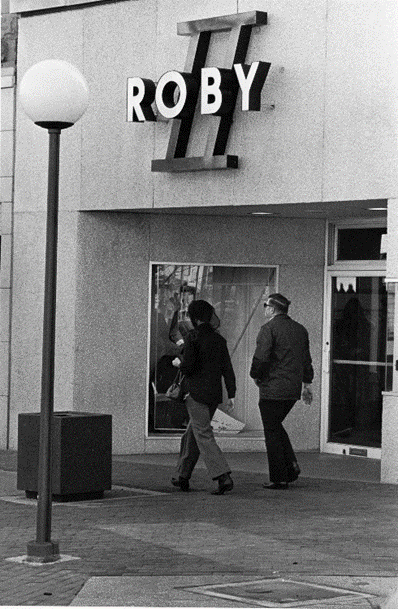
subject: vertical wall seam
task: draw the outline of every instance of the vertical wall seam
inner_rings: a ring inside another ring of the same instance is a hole
[[[158,50],[159,18],[158,2],[156,0],[155,5],[155,22],[156,44],[156,51]],[[152,158],[155,159],[156,157],[156,139],[157,133],[156,126],[157,122],[155,121],[152,126],[152,136],[153,140],[152,149]],[[153,210],[155,207],[155,189],[156,177],[151,170],[152,182],[152,204],[151,206]],[[155,57],[155,70],[157,71],[158,68],[157,63],[158,58],[157,57],[157,51]]]
[[[80,220],[82,212],[82,208],[83,160],[84,156],[83,152],[84,136],[84,119],[77,127],[80,131],[79,137],[80,141],[80,152],[79,156],[80,160],[79,173],[79,186],[78,191],[79,205],[72,209],[64,210],[64,214],[70,214],[74,216],[72,224],[75,233],[74,238],[75,245],[74,258],[74,274],[73,327],[73,353],[72,372],[71,405],[72,409],[75,410],[76,396],[76,385],[75,378],[77,362],[76,340],[77,332],[77,311],[78,283],[80,263],[79,256],[79,234]],[[81,28],[81,71],[85,79],[86,64],[85,57],[85,26],[87,11],[82,9]],[[89,89],[89,105],[91,93]]]
[[[321,201],[324,202],[325,184],[325,173],[326,161],[325,157],[326,153],[326,96],[327,82],[328,40],[328,28],[329,6],[329,0],[325,0],[325,36],[324,61],[323,84],[323,106],[322,117],[323,121],[322,128],[321,171]]]
[[[11,422],[11,380],[12,358],[12,340],[13,296],[13,286],[14,234],[14,219],[15,179],[16,155],[17,101],[17,67],[19,17],[17,17],[17,34],[15,43],[16,45],[16,57],[14,71],[14,84],[13,107],[13,136],[12,159],[11,203],[10,234],[10,261],[9,306],[8,333],[8,368],[7,391],[6,435],[6,450],[9,450],[10,446]]]

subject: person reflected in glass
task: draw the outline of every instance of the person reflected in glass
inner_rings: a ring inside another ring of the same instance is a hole
[[[367,318],[363,307],[358,297],[353,295],[345,304],[340,319],[336,321],[334,329],[333,354],[333,359],[338,361],[335,366],[334,381],[334,395],[340,406],[339,418],[335,422],[334,437],[360,444],[366,444],[372,440],[374,436],[373,428],[378,429],[377,421],[381,405],[381,389],[376,367],[371,366],[372,339],[377,341],[377,333],[371,323]],[[376,358],[377,349],[374,349]]]
[[[226,409],[232,412],[236,390],[236,380],[225,338],[217,330],[220,322],[212,305],[205,300],[195,300],[189,304],[188,312],[193,328],[186,336],[183,355],[172,362],[179,367],[184,376],[185,388],[188,394],[185,401],[189,417],[189,424],[181,439],[180,450],[175,473],[171,483],[186,492],[190,490],[189,481],[200,454],[203,458],[209,474],[213,480],[218,482],[218,487],[212,494],[222,494],[232,490],[233,484],[230,468],[215,439],[211,422],[218,405],[222,402],[222,379],[224,379],[228,397]]]
[[[195,299],[196,293],[196,287],[185,283],[180,287],[179,294],[176,292],[171,300],[174,304],[174,313],[170,323],[169,338],[172,342],[179,346],[182,346],[187,335],[192,326],[187,312],[190,303]]]

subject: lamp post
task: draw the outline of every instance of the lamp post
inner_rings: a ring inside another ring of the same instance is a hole
[[[81,73],[73,66],[65,61],[55,60],[45,60],[31,67],[25,74],[20,83],[19,96],[24,111],[35,124],[49,131],[49,152],[45,271],[43,332],[39,458],[38,475],[38,498],[36,540],[27,544],[27,561],[41,563],[52,562],[59,559],[59,543],[51,541],[52,487],[51,483],[52,453],[51,449],[54,387],[54,366],[57,254],[58,212],[59,166],[60,133],[62,129],[73,126],[86,110],[88,103],[88,87]]]

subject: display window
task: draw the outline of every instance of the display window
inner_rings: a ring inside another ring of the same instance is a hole
[[[183,352],[184,339],[191,328],[188,312],[189,303],[196,298],[206,300],[213,305],[221,322],[218,331],[226,338],[237,380],[237,393],[235,401],[234,417],[244,424],[243,431],[261,431],[261,422],[257,404],[258,398],[256,387],[249,377],[249,370],[259,328],[264,323],[263,303],[270,293],[277,291],[277,267],[229,266],[197,264],[182,264],[152,263],[151,268],[151,290],[148,429],[149,434],[166,433],[181,433],[189,422],[185,406],[168,398],[166,394],[178,371],[172,364],[173,359]]]

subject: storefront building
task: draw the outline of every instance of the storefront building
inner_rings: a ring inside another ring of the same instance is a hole
[[[65,59],[80,69],[90,88],[90,107],[79,123],[62,134],[56,344],[55,410],[112,413],[114,453],[176,452],[186,416],[169,402],[164,393],[173,376],[170,361],[178,349],[190,298],[204,298],[214,303],[231,351],[238,384],[235,414],[241,429],[236,433],[220,432],[219,443],[228,451],[265,450],[256,388],[248,373],[267,295],[278,290],[292,301],[290,314],[308,328],[315,372],[313,405],[298,403],[286,422],[296,448],[382,460],[382,481],[398,483],[398,336],[395,297],[398,274],[397,82],[394,70],[398,8],[393,0],[341,0],[204,2],[159,0],[104,2],[56,0],[11,0],[11,12],[20,13],[17,82],[31,65],[44,59]],[[47,155],[47,133],[30,122],[17,104],[14,211],[10,391],[8,411],[9,447],[17,447],[17,413],[39,410]]]

